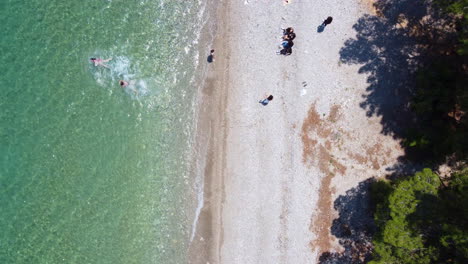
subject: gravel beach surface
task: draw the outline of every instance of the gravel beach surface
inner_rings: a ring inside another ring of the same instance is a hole
[[[190,254],[193,263],[317,263],[323,252],[340,252],[344,250],[332,233],[333,220],[340,216],[336,202],[369,178],[383,176],[402,153],[399,142],[384,133],[378,116],[367,115],[361,104],[368,85],[367,75],[359,72],[362,65],[341,63],[340,53],[346,41],[356,37],[354,26],[360,17],[371,12],[368,1],[314,1],[294,0],[287,4],[282,1],[246,0],[242,1],[223,1],[219,3],[217,35],[214,45],[216,58],[208,72],[205,85],[200,95],[203,104],[199,129],[208,145],[205,173],[204,206],[200,215]],[[291,56],[276,55],[282,34],[281,28],[293,27],[297,35]],[[317,29],[329,15],[334,21],[323,29]],[[271,94],[275,98],[265,106],[258,102]]]

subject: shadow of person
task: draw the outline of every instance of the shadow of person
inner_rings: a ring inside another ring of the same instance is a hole
[[[215,55],[211,54],[207,57],[207,62],[210,63],[212,63],[214,60],[214,56]]]
[[[317,32],[320,33],[324,31],[325,27],[325,25],[323,24],[319,25],[317,28]]]

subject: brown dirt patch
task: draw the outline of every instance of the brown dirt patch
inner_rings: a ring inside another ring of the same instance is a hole
[[[372,158],[372,165],[373,169],[377,170],[380,169],[380,165],[377,158],[373,157],[375,158]]]
[[[318,136],[322,138],[329,138],[332,132],[333,131],[329,128],[319,127],[317,131]]]
[[[344,175],[346,173],[347,167],[340,163],[336,161],[334,161],[333,164],[334,168],[335,166],[335,171],[342,175]]]
[[[307,117],[304,121],[302,129],[303,134],[305,132],[307,132],[314,131],[322,122],[320,116],[316,110],[316,103],[314,103],[309,110]]]
[[[331,143],[328,139],[325,143],[325,146],[327,150],[330,150],[332,146],[331,147]]]
[[[333,105],[331,108],[330,113],[327,121],[334,122],[338,121],[339,117],[341,117],[340,110],[340,106],[338,105]]]
[[[366,154],[369,156],[380,155],[384,153],[381,153],[382,148],[382,144],[378,143],[373,146],[371,147],[366,147]]]
[[[303,161],[309,168],[312,164],[311,163],[307,163],[307,160],[312,160],[314,159],[315,149],[316,144],[317,146],[318,141],[303,135],[302,137],[303,145],[304,143],[303,157]]]
[[[330,227],[333,220],[332,211],[329,209],[332,208],[332,200],[333,192],[330,186],[331,185],[331,181],[334,175],[329,173],[327,176],[323,178],[321,182],[321,186],[319,191],[320,195],[318,203],[318,208],[316,216],[311,227],[312,231],[317,234],[317,238],[309,243],[312,249],[316,249],[317,248],[322,252],[329,250],[331,248],[331,244],[332,238],[330,232]]]
[[[310,107],[307,118],[303,121],[301,138],[304,145],[303,154],[303,162],[307,164],[309,167],[313,164],[307,162],[307,160],[313,160],[315,152],[315,146],[317,145],[318,141],[310,136],[310,133],[316,130],[317,127],[321,124],[321,120],[319,115],[315,109],[315,104]]]
[[[318,208],[311,225],[310,228],[318,237],[309,244],[314,249],[318,249],[323,252],[331,249],[331,243],[333,239],[330,232],[330,228],[332,224],[333,218],[332,198],[334,194],[331,185],[333,177],[338,173],[342,175],[346,172],[346,167],[337,161],[331,153],[332,143],[330,139],[333,129],[331,125],[339,119],[339,106],[333,106],[327,120],[323,120],[315,109],[316,105],[314,103],[310,109],[302,127],[302,140],[304,145],[303,156],[303,161],[309,168],[313,165],[318,166],[319,170],[325,174],[325,177],[321,180],[321,184],[319,192]]]
[[[374,146],[366,148],[366,153],[368,157],[368,161],[369,159],[371,162],[372,168],[376,170],[380,169],[381,165],[379,161],[379,157],[382,157],[384,154],[383,148],[382,144],[378,143],[374,145]]]
[[[359,164],[364,165],[368,162],[367,158],[365,156],[355,153],[348,152],[348,156],[359,163]]]
[[[320,145],[319,147],[319,151],[318,155],[319,159],[318,166],[319,164],[319,169],[323,172],[328,174],[328,173],[332,172],[330,170],[330,164],[332,160],[332,158],[330,154],[327,150],[323,145]]]

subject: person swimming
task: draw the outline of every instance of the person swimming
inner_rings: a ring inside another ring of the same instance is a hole
[[[127,81],[121,80],[120,79],[119,83],[121,87],[125,87],[129,85],[129,83]]]
[[[104,63],[109,61],[112,60],[112,56],[111,58],[105,60],[98,58],[91,58],[90,61],[92,61],[96,67],[98,66],[102,66],[106,68],[110,68],[105,64]]]

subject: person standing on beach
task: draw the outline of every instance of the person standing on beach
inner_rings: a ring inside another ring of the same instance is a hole
[[[269,95],[268,97],[264,99],[259,101],[259,103],[260,103],[264,106],[268,105],[269,102],[273,100],[273,95]]]
[[[208,63],[210,63],[214,62],[214,54],[215,50],[213,48],[210,52],[210,54],[207,58]]]
[[[323,28],[324,27],[329,24],[331,24],[331,23],[333,19],[330,15],[326,20],[325,19],[323,23],[322,24]]]

